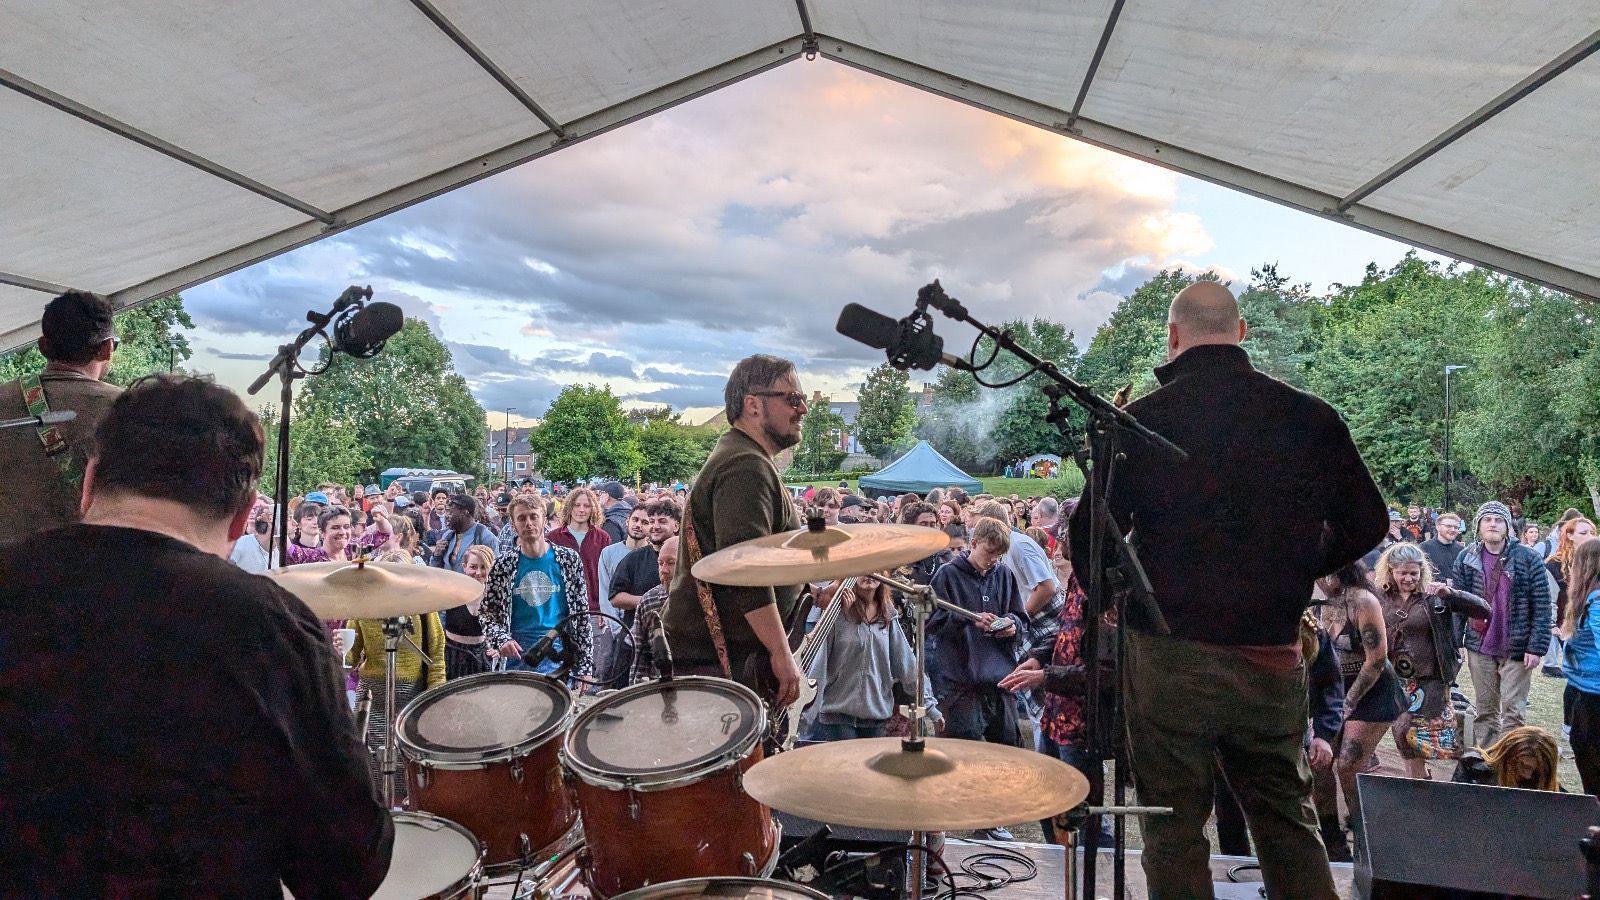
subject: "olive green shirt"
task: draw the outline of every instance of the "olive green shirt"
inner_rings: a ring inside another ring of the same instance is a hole
[[[15,540],[38,531],[78,522],[83,477],[97,423],[123,390],[119,387],[95,380],[73,371],[53,371],[41,374],[40,380],[51,412],[76,411],[77,419],[57,426],[68,446],[62,455],[70,459],[65,473],[58,459],[46,456],[37,428],[28,426],[0,430],[0,517],[0,542]],[[0,384],[0,419],[20,418],[29,415],[17,380]]]
[[[735,428],[722,435],[693,483],[684,520],[694,528],[703,556],[740,542],[800,527],[791,501],[772,462],[758,442]],[[664,630],[675,664],[717,665],[718,661],[693,579],[688,574],[687,550],[680,548],[680,563],[673,577],[663,616]],[[711,585],[711,590],[732,660],[736,661],[763,647],[745,617],[747,613],[775,603],[786,628],[791,627],[799,604],[800,585],[758,588]]]

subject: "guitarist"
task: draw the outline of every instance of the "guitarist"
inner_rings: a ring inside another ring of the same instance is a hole
[[[800,585],[756,588],[702,584],[690,575],[690,568],[704,556],[740,542],[801,527],[772,459],[777,453],[798,443],[807,405],[792,361],[756,354],[737,363],[725,387],[725,412],[732,428],[721,436],[693,483],[682,523],[681,563],[673,577],[663,617],[664,632],[678,673],[734,678],[755,689],[769,706],[789,706],[799,694],[801,674],[791,648],[791,632],[799,616]]]

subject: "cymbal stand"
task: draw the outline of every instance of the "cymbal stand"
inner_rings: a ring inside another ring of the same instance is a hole
[[[412,617],[402,616],[383,620],[385,664],[385,740],[382,760],[383,800],[386,807],[391,809],[395,808],[395,777],[398,769],[397,760],[397,739],[394,727],[396,716],[396,655],[400,641],[404,640],[423,661],[424,667],[429,664],[427,657],[406,633],[414,629]]]

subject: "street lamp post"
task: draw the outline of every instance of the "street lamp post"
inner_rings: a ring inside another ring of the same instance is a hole
[[[504,412],[505,418],[505,426],[503,433],[504,469],[502,473],[504,482],[508,487],[511,483],[511,462],[509,428],[509,414],[517,408],[507,407]]]
[[[1450,375],[1455,371],[1467,368],[1467,365],[1447,364],[1444,368],[1445,430],[1444,441],[1444,456],[1445,466],[1444,489],[1444,510],[1451,510],[1453,477],[1450,387]]]

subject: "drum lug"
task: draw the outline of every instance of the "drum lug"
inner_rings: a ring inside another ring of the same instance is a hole
[[[419,790],[427,788],[428,776],[428,766],[424,765],[418,765],[416,771],[417,786]]]
[[[524,779],[524,772],[521,758],[513,761],[510,772],[514,782],[518,784],[522,784]]]
[[[741,858],[743,863],[745,875],[748,877],[755,877],[759,871],[756,860],[752,853],[748,852],[743,853]]]
[[[630,788],[627,793],[628,795],[628,801],[627,808],[630,819],[638,822],[641,818],[642,810],[637,793]]]

